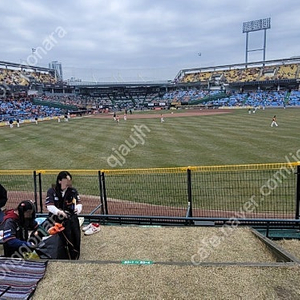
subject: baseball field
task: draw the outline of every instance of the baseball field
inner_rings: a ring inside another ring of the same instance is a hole
[[[80,117],[72,117],[68,122],[52,120],[28,124],[21,124],[20,128],[1,127],[0,143],[1,151],[0,170],[10,170],[77,169],[87,170],[174,167],[286,162],[299,160],[299,109],[284,108],[261,110],[249,114],[247,109],[223,110],[186,110],[158,112],[135,112],[124,120],[121,113],[119,122],[114,121],[112,114],[103,114]],[[100,232],[92,236],[82,236],[82,253],[80,262],[50,262],[44,279],[39,284],[33,299],[71,299],[75,298],[80,299],[299,299],[299,265],[295,264],[278,263],[270,251],[245,228],[239,228],[222,235],[220,229],[199,227],[189,228],[180,228],[113,226],[103,226]],[[209,246],[204,249],[208,254],[202,265],[193,265],[192,260],[199,254],[206,242]],[[285,248],[297,255],[298,241],[282,243]],[[149,265],[125,265],[124,261],[140,261],[150,261]],[[277,116],[278,127],[270,127],[273,115]],[[58,284],[65,287],[59,290],[55,288]]]
[[[268,109],[262,110],[257,110],[255,114],[248,114],[248,110],[244,109],[220,110],[190,110],[162,111],[165,122],[161,122],[161,112],[135,112],[124,121],[122,112],[119,123],[113,120],[112,114],[102,114],[71,118],[68,122],[53,120],[27,124],[21,124],[19,128],[0,127],[0,145],[1,153],[0,170],[13,169],[26,169],[30,170],[41,169],[112,169],[195,166],[286,162],[298,160],[297,153],[299,149],[299,109],[293,108]],[[278,127],[270,127],[273,115],[277,116]]]

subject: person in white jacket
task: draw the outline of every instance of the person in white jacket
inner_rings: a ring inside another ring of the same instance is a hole
[[[79,195],[77,191],[72,185],[72,175],[67,171],[61,171],[58,175],[56,180],[56,184],[49,189],[48,189],[45,203],[47,208],[49,212],[49,219],[62,224],[65,228],[63,232],[68,242],[67,244],[71,259],[79,259],[80,253],[81,235],[79,222],[78,217],[82,210],[82,204]]]

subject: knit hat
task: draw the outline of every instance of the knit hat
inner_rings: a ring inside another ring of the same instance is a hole
[[[30,218],[32,220],[36,219],[35,218],[36,208],[34,202],[33,202],[30,200],[25,200],[21,202],[20,202],[17,208],[18,213],[21,225],[22,223],[22,226],[25,222],[24,212],[31,210],[32,212],[32,214]]]

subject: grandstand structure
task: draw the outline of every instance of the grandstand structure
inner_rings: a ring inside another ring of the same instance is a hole
[[[22,93],[27,95],[34,92],[42,92],[45,84],[56,84],[57,80],[56,79],[55,71],[51,69],[47,68],[14,63],[2,61],[0,61],[0,83],[2,94],[5,92],[5,95],[9,95],[18,93]]]
[[[186,69],[180,70],[175,79],[176,82],[180,84],[196,84],[205,89],[243,89],[254,90],[261,89],[266,90],[295,89],[299,89],[300,85],[300,57],[293,57],[286,59],[282,59],[234,64],[200,68]]]
[[[270,105],[275,106],[300,105],[300,56],[283,59],[233,64],[185,69],[180,70],[173,80],[169,81],[149,82],[118,82],[114,83],[100,82],[68,81],[60,81],[54,69],[0,61],[0,102],[4,99],[15,100],[25,96],[38,102],[38,105],[59,106],[62,111],[55,111],[55,115],[64,114],[68,111],[75,113],[103,112],[109,110],[136,109],[151,109],[178,108],[182,105],[192,105],[199,104],[205,107],[234,106],[261,106]],[[8,122],[10,118],[15,119],[21,116],[8,113],[7,102],[1,114],[6,116],[0,119]],[[275,100],[257,94],[265,91],[273,92]],[[11,107],[10,111],[14,111],[17,107]]]
[[[184,105],[208,96],[208,94],[215,96],[219,91],[219,98],[225,98],[225,94],[233,91],[243,92],[247,91],[268,90],[274,91],[293,90],[299,90],[300,84],[300,57],[293,57],[293,58],[254,62],[186,69],[181,69],[172,81],[158,82],[105,83],[93,82],[81,82],[69,83],[75,93],[87,97],[97,98],[103,103],[114,104],[119,107],[123,108],[129,105],[151,108],[159,108]]]
[[[155,93],[159,95],[165,92],[179,88],[187,88],[192,85],[204,89],[232,89],[241,88],[254,90],[258,88],[263,89],[282,89],[286,88],[299,89],[300,79],[300,56],[295,57],[265,61],[252,62],[193,68],[180,70],[172,81],[165,81],[151,82],[147,81],[133,82],[118,82],[114,83],[88,82],[81,81],[77,82],[67,81],[63,82],[58,80],[54,69],[0,61],[0,84],[8,89],[14,90],[21,87],[27,92],[31,90],[37,89],[39,93],[44,92],[57,94],[62,93],[73,93],[97,97],[107,97],[111,99],[122,100],[126,100],[131,95],[147,95]]]

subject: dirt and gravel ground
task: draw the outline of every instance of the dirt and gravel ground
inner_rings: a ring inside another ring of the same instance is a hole
[[[170,118],[181,117],[197,116],[210,115],[214,115],[228,113],[232,112],[232,110],[228,109],[206,109],[198,108],[196,109],[188,109],[170,110],[166,110],[148,111],[148,113],[143,112],[139,111],[136,111],[131,114],[127,113],[127,120],[132,119],[144,119],[155,118],[160,119],[162,114],[163,114],[164,119]],[[103,113],[91,115],[88,117],[101,118],[106,118],[111,119],[113,118],[113,114],[114,113],[111,112],[107,113]],[[120,112],[116,114],[122,117],[124,114],[124,112]]]
[[[101,231],[95,235],[82,237],[82,251],[80,261],[49,262],[45,277],[39,284],[33,299],[132,299],[300,299],[300,268],[297,264],[278,263],[262,242],[255,237],[248,228],[239,228],[225,233],[218,228],[196,227],[152,227],[130,226],[102,226]],[[133,260],[152,261],[154,264],[122,264],[122,262]],[[200,261],[207,264],[198,265]],[[260,267],[255,263],[261,263]]]

